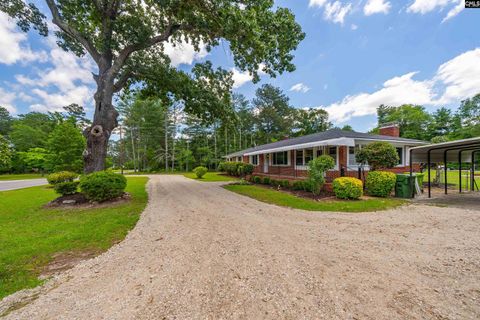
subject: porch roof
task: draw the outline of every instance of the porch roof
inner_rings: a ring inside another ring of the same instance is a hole
[[[353,146],[355,140],[386,141],[394,143],[402,143],[412,146],[428,144],[423,141],[382,135],[378,135],[351,131],[346,131],[338,129],[333,129],[327,131],[299,137],[290,139],[283,140],[251,148],[233,153],[226,156],[227,158],[248,155],[253,155],[274,152],[285,151],[304,148],[327,145],[342,145]]]

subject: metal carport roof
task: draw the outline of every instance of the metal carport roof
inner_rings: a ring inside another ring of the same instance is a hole
[[[475,167],[474,169],[475,154],[480,152],[480,137],[477,137],[468,139],[458,140],[448,142],[417,147],[410,148],[410,175],[412,175],[413,170],[412,163],[427,163],[428,185],[428,197],[431,198],[431,163],[439,163],[458,162],[460,169],[463,162],[471,162],[471,191],[474,191],[475,179]],[[445,177],[444,187],[446,195],[448,191],[447,187],[448,171],[446,167],[444,171]],[[462,170],[459,170],[459,192],[462,192],[461,188]]]

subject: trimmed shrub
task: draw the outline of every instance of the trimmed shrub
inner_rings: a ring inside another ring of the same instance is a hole
[[[360,198],[363,194],[363,185],[362,181],[356,178],[350,177],[343,177],[333,180],[333,190],[337,198],[342,199],[356,199]]]
[[[271,179],[268,177],[264,177],[263,180],[263,184],[268,185],[271,183]]]
[[[270,180],[270,185],[276,187],[277,187],[281,186],[281,182],[277,180],[273,179]]]
[[[252,180],[253,180],[254,183],[258,184],[262,183],[262,181],[261,177],[257,176],[253,176]]]
[[[325,181],[325,172],[334,168],[335,166],[335,160],[331,157],[327,155],[323,155],[312,160],[308,164],[308,176],[309,188],[311,192],[315,195],[319,194],[322,188]]]
[[[79,186],[81,190],[85,195],[87,199],[100,202],[116,198],[123,194],[127,184],[126,178],[122,175],[114,173],[110,171],[101,171],[99,172],[95,172],[81,177]]]
[[[79,184],[79,181],[68,181],[64,182],[61,182],[54,185],[54,189],[56,193],[60,194],[63,196],[68,195],[72,195],[76,193],[77,193],[77,189]]]
[[[208,169],[206,167],[200,166],[195,168],[194,167],[193,171],[196,176],[198,179],[202,179],[204,175],[208,172]]]
[[[226,172],[228,174],[232,176],[244,176],[252,174],[255,167],[251,164],[240,162],[224,162],[219,165],[218,170],[222,172]]]
[[[393,172],[377,171],[370,171],[367,176],[365,185],[369,195],[380,197],[389,197],[394,188],[396,183],[396,176]]]
[[[370,166],[371,170],[375,170],[388,168],[392,168],[399,164],[400,160],[396,148],[388,142],[375,142],[365,146],[357,152],[356,156],[356,160],[364,165],[368,164]]]
[[[299,190],[304,190],[305,186],[304,188],[304,182],[302,181],[294,181],[292,185],[292,189],[294,190],[301,191]]]
[[[283,188],[288,188],[286,189],[290,188],[290,181],[288,180],[283,180],[281,181],[280,182],[280,183]]]
[[[54,186],[55,185],[61,183],[74,181],[78,176],[78,174],[73,172],[65,171],[60,171],[62,172],[53,173],[47,176],[47,180],[49,184]]]

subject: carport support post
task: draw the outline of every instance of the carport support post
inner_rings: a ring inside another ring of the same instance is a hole
[[[459,160],[458,158],[459,166],[459,193],[463,192],[462,191],[462,159],[461,154],[462,156],[462,151],[459,151]]]
[[[430,170],[431,166],[430,162],[431,160],[431,150],[428,150],[427,155],[427,161],[428,179],[428,198],[431,198],[431,174]]]
[[[475,169],[475,151],[472,151],[471,160],[471,189],[472,193],[474,190],[474,186],[475,180],[474,181]]]
[[[444,153],[444,172],[445,170],[444,177],[444,186],[446,196],[448,194],[447,181],[447,152],[449,151],[445,150]]]
[[[409,162],[410,168],[410,181],[412,181],[413,173],[413,165],[412,156],[413,152],[411,151],[414,151],[410,149],[409,151],[410,155],[409,160],[410,164]],[[415,196],[415,192],[412,187],[412,193],[411,198],[414,198]]]

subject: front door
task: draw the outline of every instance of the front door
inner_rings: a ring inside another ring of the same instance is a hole
[[[264,173],[268,173],[269,169],[269,154],[265,154],[264,156],[263,171]]]

